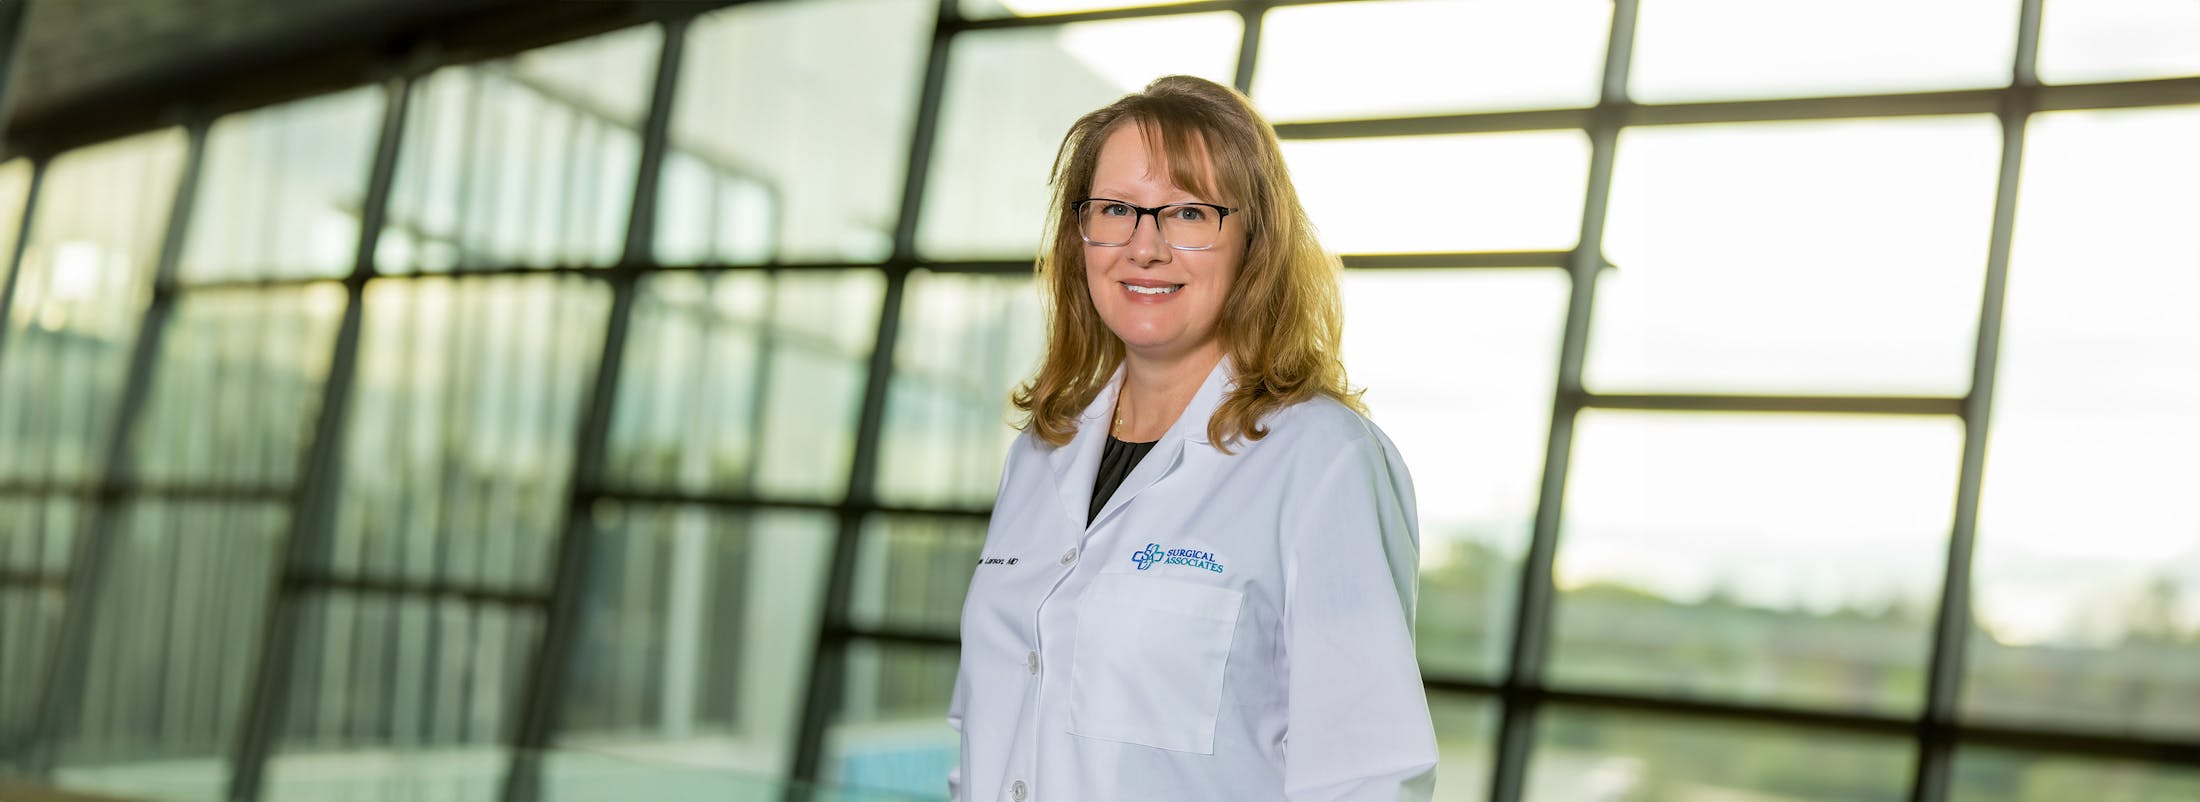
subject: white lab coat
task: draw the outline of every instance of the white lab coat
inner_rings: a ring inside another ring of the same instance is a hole
[[[1122,371],[1086,410],[1073,442],[1056,449],[1026,433],[1013,444],[961,619],[962,655],[948,720],[961,732],[961,765],[949,781],[956,802],[1218,802],[1226,800],[1426,800],[1432,792],[1437,751],[1412,639],[1418,546],[1414,494],[1398,451],[1377,427],[1340,403],[1324,398],[1283,409],[1265,420],[1269,435],[1224,453],[1208,442],[1206,426],[1231,382],[1230,362],[1223,359],[1179,419],[1142,459],[1088,528],[1086,514]]]

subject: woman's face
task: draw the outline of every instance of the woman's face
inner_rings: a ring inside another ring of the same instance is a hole
[[[1102,319],[1133,356],[1162,361],[1222,354],[1216,325],[1247,246],[1241,212],[1221,218],[1222,230],[1210,249],[1178,251],[1163,240],[1154,216],[1141,216],[1128,243],[1112,246],[1085,244],[1084,255],[1089,292]],[[1101,147],[1089,195],[1144,207],[1191,202],[1224,204],[1223,199],[1198,197],[1172,183],[1164,164],[1150,159],[1141,125],[1128,122],[1110,134]]]

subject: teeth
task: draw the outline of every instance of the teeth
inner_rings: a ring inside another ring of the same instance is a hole
[[[1160,287],[1149,287],[1126,284],[1122,285],[1137,294],[1155,295],[1170,294],[1180,289],[1182,285],[1172,285]]]

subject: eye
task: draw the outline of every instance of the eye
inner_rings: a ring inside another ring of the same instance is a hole
[[[1170,210],[1170,218],[1185,222],[1203,222],[1209,218],[1211,214],[1210,210],[1202,206],[1192,205],[1176,206]]]
[[[1133,209],[1129,205],[1117,202],[1097,202],[1098,213],[1104,216],[1110,216],[1119,217],[1134,214]]]

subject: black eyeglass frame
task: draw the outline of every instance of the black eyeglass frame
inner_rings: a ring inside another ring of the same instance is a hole
[[[1198,207],[1214,210],[1217,214],[1215,231],[1218,242],[1226,217],[1242,209],[1201,202],[1189,202],[1166,204],[1154,207],[1143,207],[1119,199],[1099,197],[1087,197],[1073,201],[1070,205],[1073,217],[1077,220],[1080,235],[1087,244],[1104,247],[1117,247],[1129,244],[1129,237],[1121,242],[1107,242],[1096,240],[1086,233],[1083,221],[1083,212],[1086,205],[1095,202],[1118,204],[1134,210],[1134,225],[1131,234],[1133,238],[1143,218],[1150,215],[1156,220],[1156,228],[1164,243],[1174,250],[1201,251],[1212,249],[1216,243],[1195,247],[1181,246],[1169,240],[1162,225],[1160,214],[1166,210],[1185,207]]]

